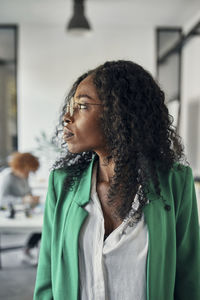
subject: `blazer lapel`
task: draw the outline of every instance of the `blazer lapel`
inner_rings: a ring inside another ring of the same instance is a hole
[[[86,170],[84,172],[82,176],[73,201],[77,203],[79,206],[83,206],[89,202],[90,196],[91,185],[92,173],[94,163],[94,159],[93,159]]]
[[[90,164],[83,174],[76,190],[71,200],[71,205],[70,205],[66,214],[64,225],[63,235],[62,258],[62,267],[65,272],[62,272],[65,274],[65,278],[63,278],[65,289],[69,299],[78,299],[79,284],[79,280],[78,259],[79,261],[78,252],[78,243],[80,230],[82,225],[88,214],[83,206],[88,203],[90,198],[91,181],[94,159]],[[68,272],[65,271],[68,270]]]

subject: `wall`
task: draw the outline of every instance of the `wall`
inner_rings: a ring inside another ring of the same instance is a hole
[[[183,138],[185,144],[185,148],[187,156],[193,170],[194,174],[200,176],[200,86],[199,82],[200,74],[200,58],[199,54],[200,50],[200,35],[190,39],[188,43],[184,46],[183,53],[183,63],[182,86],[182,122],[181,134]],[[200,12],[197,12],[196,16],[185,25],[185,32],[188,32],[200,19]]]
[[[120,59],[130,59],[142,65],[154,74],[155,68],[155,54],[154,29],[142,27],[140,28],[114,28],[95,30],[90,36],[80,37],[71,36],[65,32],[64,26],[57,25],[33,24],[21,24],[19,31],[19,53],[18,76],[18,125],[19,151],[32,151],[36,149],[38,145],[36,138],[44,131],[51,137],[57,123],[60,109],[67,91],[76,78],[84,72],[107,60]],[[37,177],[46,177],[49,167],[55,158],[48,151],[41,160],[42,166]]]
[[[19,137],[19,149],[22,151],[32,150],[35,146],[35,138],[41,131],[52,132],[55,126],[57,120],[59,109],[64,98],[66,92],[77,77],[85,71],[98,65],[106,60],[121,59],[131,59],[141,64],[150,71],[154,72],[155,59],[154,54],[154,32],[153,28],[133,29],[112,29],[95,32],[91,36],[81,37],[72,37],[64,31],[64,27],[45,25],[23,25],[20,27],[19,40],[18,91],[18,109]]]
[[[106,60],[117,59],[130,59],[136,61],[155,74],[155,50],[154,27],[143,27],[137,28],[125,27],[94,30],[91,36],[81,37],[73,37],[66,33],[64,26],[59,25],[31,24],[21,24],[19,34],[18,101],[19,151],[29,151],[34,150],[37,144],[35,138],[43,131],[52,134],[58,119],[59,110],[65,94],[74,80],[87,69],[92,68]],[[199,149],[198,129],[194,133],[192,128],[200,129],[197,121],[192,118],[193,124],[189,119],[188,113],[196,110],[195,104],[189,107],[189,103],[199,101],[200,95],[199,75],[200,65],[199,51],[200,47],[200,43],[199,38],[194,38],[184,47],[183,54],[182,97],[181,132],[186,149],[186,153],[195,173],[198,174],[200,169]],[[185,32],[191,28],[198,18],[196,17],[185,25]]]

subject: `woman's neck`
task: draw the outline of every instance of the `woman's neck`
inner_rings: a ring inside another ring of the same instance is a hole
[[[114,177],[114,169],[115,165],[111,157],[110,159],[105,156],[99,156],[98,170],[97,175],[97,182],[105,182],[110,183],[112,180],[113,175]]]
[[[22,179],[27,179],[28,177],[28,172],[25,172],[14,169],[12,169],[12,173],[16,176]]]

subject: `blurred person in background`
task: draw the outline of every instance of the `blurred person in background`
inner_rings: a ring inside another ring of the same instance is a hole
[[[33,196],[28,182],[29,176],[31,172],[36,172],[39,167],[39,162],[37,158],[30,153],[22,153],[16,152],[11,155],[9,163],[10,168],[4,169],[0,174],[0,205],[2,209],[8,209],[12,208],[14,211],[16,205],[21,204],[24,206],[24,209],[28,208],[34,208],[39,202],[39,196]],[[37,259],[31,252],[32,249],[37,246],[39,241],[41,237],[41,233],[33,233],[29,237],[24,249],[22,257],[22,261],[26,262],[32,265],[37,265]]]

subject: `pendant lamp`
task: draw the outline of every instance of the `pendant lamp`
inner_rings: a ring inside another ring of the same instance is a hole
[[[83,34],[90,31],[91,29],[91,27],[85,15],[84,14],[84,0],[74,0],[73,9],[73,14],[67,26],[67,28],[68,32],[76,34]]]

